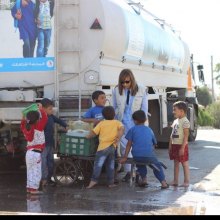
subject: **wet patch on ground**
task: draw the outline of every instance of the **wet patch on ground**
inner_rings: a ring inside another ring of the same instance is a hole
[[[55,186],[57,187],[48,187],[44,189],[44,194],[39,196],[26,194],[25,185],[25,173],[20,174],[1,175],[0,192],[0,211],[7,212],[22,212],[37,213],[62,214],[104,214],[135,215],[160,213],[162,214],[167,212],[175,214],[182,213],[189,213],[193,214],[192,208],[193,206],[188,205],[182,208],[180,204],[174,202],[188,190],[171,187],[166,190],[161,190],[158,183],[152,183],[146,188],[142,188],[133,186],[131,187],[126,183],[120,183],[118,187],[113,189],[108,189],[106,185],[102,184],[97,186],[93,189],[88,190],[81,184],[75,184],[69,187]]]

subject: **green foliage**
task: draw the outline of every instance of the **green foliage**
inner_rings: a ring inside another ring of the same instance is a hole
[[[209,92],[208,88],[204,86],[205,87],[198,88],[196,92],[196,94],[199,104],[200,104],[206,107],[207,106],[211,104],[212,104],[212,97],[210,93]]]
[[[220,63],[218,63],[217,65],[216,63],[215,72],[220,72]]]
[[[220,63],[217,63],[215,67],[215,72],[219,73],[218,74],[215,79],[216,79],[218,85],[220,85],[220,73],[219,75],[220,69]]]
[[[207,110],[199,108],[198,120],[198,124],[201,126],[213,126],[213,119],[211,115]]]
[[[217,103],[214,103],[210,106],[207,108],[207,110],[213,119],[213,126],[218,129],[220,129],[220,102],[215,102]]]

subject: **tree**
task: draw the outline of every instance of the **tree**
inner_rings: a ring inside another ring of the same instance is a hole
[[[196,92],[196,94],[199,104],[200,104],[206,107],[211,104],[212,104],[212,97],[207,87],[205,85],[204,87],[198,88]]]
[[[217,63],[215,68],[215,72],[219,73],[218,74],[215,78],[217,80],[217,84],[220,84],[220,63]]]
[[[214,103],[207,108],[207,112],[210,114],[213,119],[213,124],[215,128],[219,129],[220,127],[220,102],[215,102],[217,103]]]

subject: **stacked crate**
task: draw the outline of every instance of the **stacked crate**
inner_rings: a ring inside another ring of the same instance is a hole
[[[65,155],[70,155],[86,156],[90,156],[95,154],[97,149],[97,144],[96,138],[88,139],[84,137],[69,136],[66,134],[62,134],[61,137],[61,139],[59,153]]]

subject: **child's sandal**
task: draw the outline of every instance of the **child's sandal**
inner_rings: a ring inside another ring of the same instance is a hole
[[[149,186],[149,184],[147,183],[139,183],[138,185],[139,187],[143,187],[144,188]]]
[[[114,188],[118,186],[119,185],[113,184],[112,185],[108,185],[108,188]]]
[[[168,183],[166,186],[161,186],[162,191],[164,189],[168,189],[169,187]]]

